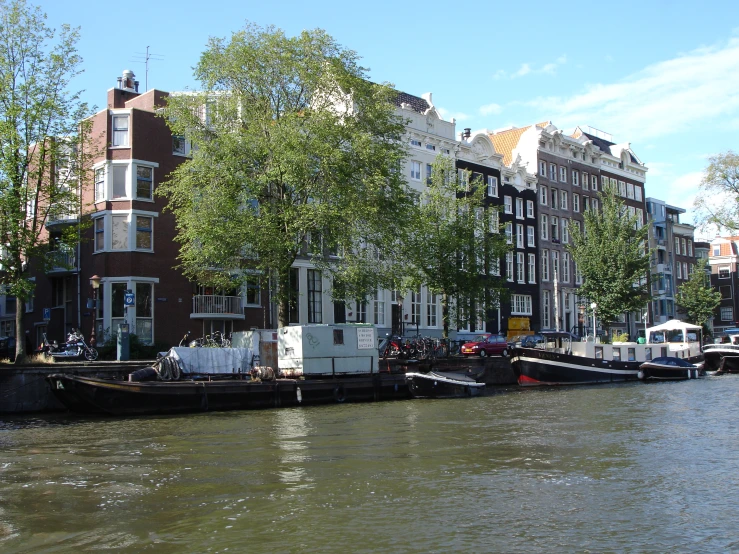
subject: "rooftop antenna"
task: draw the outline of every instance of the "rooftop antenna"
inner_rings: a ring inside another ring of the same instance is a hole
[[[136,63],[145,63],[145,92],[148,91],[148,80],[149,64],[150,60],[153,61],[163,61],[163,57],[162,55],[150,53],[150,46],[146,46],[146,53],[135,53],[135,58],[137,59],[132,60]]]

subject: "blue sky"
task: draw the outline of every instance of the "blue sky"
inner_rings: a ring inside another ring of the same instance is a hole
[[[43,0],[35,2],[48,14],[50,26],[66,23],[81,27],[80,51],[85,61],[85,73],[75,82],[87,101],[100,107],[105,104],[105,92],[125,68],[134,70],[144,89],[145,71],[141,60],[147,46],[163,60],[150,62],[148,87],[171,91],[197,88],[191,73],[210,36],[227,37],[249,20],[263,26],[273,24],[292,36],[304,29],[323,28],[344,46],[358,52],[373,81],[393,83],[398,89],[417,95],[432,91],[434,103],[447,118],[456,117],[459,128],[494,129],[549,120],[563,130],[586,124],[612,134],[615,142],[627,142],[648,167],[647,195],[690,209],[708,155],[739,148],[739,2],[726,0],[680,1],[564,2],[392,2],[381,0],[369,3],[224,0],[208,2],[186,0],[120,4],[86,0]]]

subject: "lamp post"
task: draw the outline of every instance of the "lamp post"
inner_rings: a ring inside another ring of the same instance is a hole
[[[593,314],[593,341],[595,344],[596,340],[596,311],[597,305],[596,301],[591,303],[591,307]]]
[[[90,278],[90,284],[93,290],[93,317],[92,328],[90,338],[90,346],[94,348],[96,345],[96,328],[97,310],[97,306],[98,290],[100,286],[101,278],[96,274]]]

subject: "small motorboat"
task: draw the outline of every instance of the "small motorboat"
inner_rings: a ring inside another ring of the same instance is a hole
[[[687,380],[697,378],[703,374],[702,364],[693,364],[682,358],[668,356],[664,357],[658,357],[643,363],[639,367],[639,378],[645,380]]]
[[[458,373],[438,372],[432,372],[425,373],[406,373],[406,380],[410,394],[415,398],[453,398],[477,396],[482,395],[486,384],[477,382],[472,378]]]

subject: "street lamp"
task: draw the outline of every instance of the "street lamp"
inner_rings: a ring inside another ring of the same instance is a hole
[[[94,348],[96,345],[96,328],[97,310],[97,306],[98,290],[100,286],[101,278],[96,274],[90,278],[90,284],[93,289],[93,317],[92,328],[90,338],[90,346]]]
[[[596,301],[591,303],[591,307],[593,314],[593,341],[595,344],[596,340],[596,311],[597,305]]]

